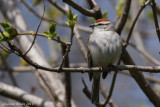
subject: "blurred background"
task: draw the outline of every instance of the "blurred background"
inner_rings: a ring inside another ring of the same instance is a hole
[[[158,65],[150,61],[139,51],[135,47],[139,48],[143,51],[148,53],[158,61],[160,61],[159,53],[160,51],[160,45],[157,36],[154,24],[152,10],[150,6],[147,6],[142,12],[139,18],[135,27],[130,41],[134,46],[128,45],[127,49],[133,59],[137,65],[149,65],[153,66]],[[154,107],[150,102],[146,96],[141,90],[135,81],[130,75],[123,73],[118,73],[112,97],[111,97],[114,102],[120,107]],[[92,81],[90,83],[87,73],[71,73],[72,89],[72,97],[78,107],[93,107],[96,105],[91,104],[90,100],[84,95],[83,90],[84,86],[82,82],[82,78],[84,79],[87,86],[91,90]],[[38,82],[35,76],[34,72],[28,71],[29,72],[14,73],[15,78],[20,88],[28,92],[38,96],[47,100],[49,100],[48,96],[45,93],[40,87]],[[57,66],[61,62],[62,58],[61,48],[59,44],[55,41],[49,40],[43,37],[37,37],[36,41],[40,46],[44,53],[49,63],[53,66]],[[45,0],[39,4],[34,6],[33,4],[34,0],[24,0],[27,4],[33,8],[33,9],[42,16],[44,4],[46,8],[45,15],[46,17],[53,18],[58,21],[64,22],[67,20],[65,15],[58,10]],[[108,13],[107,14],[108,19],[112,21],[116,25],[119,15],[118,10],[116,10],[117,5],[124,0],[95,0],[101,8],[102,12]],[[39,23],[40,19],[38,18],[27,9],[26,9],[22,3],[17,0],[17,4],[20,9],[26,23],[28,27],[28,31],[36,31],[37,27]],[[133,21],[137,14],[139,9],[142,4],[141,1],[145,0],[133,0],[131,6],[130,15],[129,13],[129,18],[121,35],[121,36],[125,41],[128,34]],[[83,54],[82,54],[75,38],[73,40],[73,44],[71,48],[71,52],[69,53],[70,63],[73,64],[78,64],[82,63],[82,66],[87,66]],[[10,67],[19,66],[19,65],[24,66],[29,66],[20,58],[16,54],[6,55],[7,62]],[[77,23],[86,27],[90,30],[89,25],[94,22],[94,19],[83,15],[77,11],[75,9],[71,8],[74,13],[78,14],[78,18]],[[68,27],[57,24],[56,31],[63,41],[68,41],[70,34],[70,30]],[[13,85],[8,73],[4,72],[5,71],[0,71],[0,81],[4,82],[8,84]],[[107,92],[109,91],[111,82],[112,80],[113,72],[111,72],[104,81],[102,78],[102,82]],[[84,42],[86,47],[90,33],[82,31],[80,33]],[[43,21],[38,32],[41,33],[48,30],[48,22]],[[82,6],[87,8],[86,0],[73,0],[77,3]],[[160,78],[160,74],[148,73],[143,73],[144,75],[148,75],[156,78]],[[160,92],[159,84],[155,84],[151,82],[150,83],[157,92]],[[0,95],[0,101],[2,102],[6,101],[15,102]],[[70,7],[60,0],[56,0],[56,2],[62,5],[66,8]],[[0,12],[0,22],[5,20]],[[156,0],[157,6],[160,6],[160,1]],[[101,95],[101,101],[105,100]],[[158,20],[160,19],[158,14]]]

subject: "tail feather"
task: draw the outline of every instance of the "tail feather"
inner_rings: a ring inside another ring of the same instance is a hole
[[[94,102],[94,104],[99,102],[99,93],[100,79],[100,75],[98,78],[94,78],[93,76],[93,81],[91,95],[91,100],[93,104]]]

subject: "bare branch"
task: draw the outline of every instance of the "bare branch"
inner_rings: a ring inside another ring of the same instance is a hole
[[[71,0],[61,0],[71,6],[82,13],[83,14],[87,16],[94,16],[95,12],[94,10],[89,10],[82,7],[73,1]]]
[[[41,15],[40,15],[35,11],[23,0],[19,0],[20,3],[21,1],[21,5],[22,4],[32,13],[37,17],[40,19],[41,19]],[[60,21],[55,21],[57,20],[50,19],[46,17],[43,17],[43,21],[44,20],[48,22],[54,22],[60,25],[66,26],[66,24]]]
[[[150,82],[160,84],[160,79],[153,76],[148,75],[144,75],[144,78]],[[121,71],[123,72],[119,72],[125,75],[130,76],[130,73],[126,71]]]
[[[116,79],[118,71],[115,71],[115,72],[112,79],[112,83],[110,88],[108,97],[107,98],[103,105],[106,106],[104,105],[108,104],[108,102],[109,102],[112,95],[115,84]]]
[[[142,70],[137,70],[136,72],[132,72],[132,70],[129,71],[132,76],[135,80],[146,95],[152,103],[156,106],[160,105],[160,98],[151,87],[144,77],[140,71]],[[122,59],[124,63],[124,64],[131,65],[135,66],[135,64],[126,50],[124,48],[123,54],[125,55],[122,55]]]
[[[83,14],[87,16],[94,17],[96,19],[102,18],[101,8],[100,10],[100,8],[94,0],[92,0],[89,2],[93,4],[91,5],[94,6],[93,9],[88,10],[90,9],[86,9],[82,7],[76,3],[72,0],[61,0],[71,6],[75,9],[77,10]]]
[[[48,0],[50,3],[63,13],[65,14],[67,11],[64,7],[59,4],[54,0]]]
[[[74,30],[76,39],[78,43],[78,47],[79,46],[82,53],[85,59],[86,62],[87,60],[87,50],[85,45],[83,41],[82,42],[82,38],[81,35],[80,35],[77,27],[75,26]]]
[[[118,34],[121,34],[122,30],[124,27],[126,23],[128,16],[130,8],[131,2],[131,0],[125,0],[125,2],[122,14],[118,23],[115,28]]]
[[[36,96],[30,94],[16,87],[10,86],[1,82],[0,83],[0,94],[6,97],[11,98],[20,102],[23,102],[25,105],[26,106],[27,104],[31,104],[28,106],[42,107],[40,106],[47,107],[54,107],[54,106],[52,102],[43,100],[43,99]]]
[[[119,65],[111,67],[104,67],[104,69],[100,70],[98,69],[100,68],[64,68],[60,70],[58,66],[58,68],[49,68],[39,65],[31,60],[26,56],[23,55],[21,51],[21,50],[14,46],[14,48],[16,52],[16,54],[20,56],[27,62],[33,66],[37,69],[39,69],[55,72],[63,72],[61,71],[66,72],[88,72],[90,71],[95,72],[104,71],[102,72],[106,71],[110,71],[114,70],[112,71],[123,70],[130,70],[131,73],[137,73],[137,71],[142,71],[146,72],[159,73],[160,71],[160,66],[150,67],[152,66],[144,66],[128,65]],[[123,60],[124,62],[126,61],[124,60]]]
[[[88,5],[89,9],[93,9],[94,7],[93,2],[90,0],[86,0],[86,1]]]
[[[142,5],[137,14],[133,22],[130,30],[126,41],[127,45],[125,46],[127,46],[131,37],[132,32],[137,21],[143,9],[149,4],[150,0],[147,1]]]
[[[45,5],[44,7],[44,11],[40,21],[37,28],[33,41],[31,45],[24,55],[25,55],[30,51],[34,44],[37,36],[38,31],[40,27],[42,20],[44,16],[45,10]]]
[[[13,83],[14,86],[18,87],[18,84],[15,77],[14,76],[13,71],[9,70],[11,71],[8,71],[8,73],[12,83]],[[4,68],[10,68],[6,60],[3,56],[1,52],[0,55],[0,57],[3,64],[4,64]]]
[[[101,83],[100,85],[100,89],[101,93],[106,100],[108,98],[108,94],[106,92],[105,88]],[[110,99],[108,103],[109,103],[110,107],[118,107],[112,99]]]
[[[44,34],[38,33],[37,34],[34,32],[24,32],[22,33],[23,32],[17,34],[19,35],[16,36],[29,35],[36,36],[34,35],[41,36],[47,38]],[[63,41],[59,39],[52,38],[52,40],[53,40],[64,45],[66,45],[68,44]]]
[[[157,18],[156,5],[155,0],[151,0],[151,5],[153,13],[155,26],[157,34],[159,41],[160,43],[160,31],[158,22]]]
[[[133,47],[133,48],[141,53],[141,56],[142,54],[145,58],[146,59],[151,62],[155,64],[156,65],[160,65],[160,61],[159,61],[156,59],[145,50],[140,48],[138,48],[140,47],[133,44],[134,43],[129,43],[130,46]]]
[[[59,69],[62,69],[63,63],[64,65],[65,60],[68,55],[68,54],[70,51],[71,45],[72,47],[72,42],[74,34],[73,30],[74,28],[75,27],[71,28],[71,32],[70,39],[69,43],[67,45],[69,46],[67,46],[65,54],[64,53],[62,61],[59,67]]]
[[[65,72],[65,103],[66,107],[71,107],[71,93],[72,95],[71,90],[71,76],[70,72]],[[69,58],[67,54],[64,64],[64,68],[65,67],[69,68]],[[62,45],[61,44],[62,52],[63,56],[64,56],[67,50],[66,51],[67,47],[68,46]]]

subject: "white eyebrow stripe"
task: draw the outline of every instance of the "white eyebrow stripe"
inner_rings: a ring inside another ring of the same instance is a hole
[[[94,25],[96,26],[100,24],[105,25],[106,24],[110,24],[110,22],[106,22],[102,21],[104,22],[95,23]]]

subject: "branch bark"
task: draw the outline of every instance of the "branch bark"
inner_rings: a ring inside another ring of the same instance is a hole
[[[61,0],[71,6],[75,9],[82,13],[83,14],[87,16],[94,17],[95,19],[99,19],[103,17],[102,16],[101,9],[100,8],[94,0],[90,0],[90,4],[92,8],[93,9],[88,9],[84,8],[76,3],[72,0]]]
[[[43,99],[28,93],[16,87],[10,86],[1,82],[0,83],[0,95],[2,95],[6,97],[11,98],[18,101],[24,103],[25,105],[23,106],[25,106],[29,105],[28,106],[40,107],[44,106],[42,107],[54,107],[53,103],[52,102],[43,100]]]
[[[151,87],[148,82],[144,77],[140,71],[142,70],[137,70],[136,72],[132,72],[132,70],[129,71],[131,75],[135,80],[138,84],[139,86],[143,91],[149,99],[154,105],[154,106],[158,107],[160,104],[160,98],[157,94]],[[124,53],[124,55],[122,59],[125,65],[126,64],[135,65],[135,64],[126,50],[125,49],[123,55]]]
[[[17,7],[15,3],[17,2],[13,0],[2,0],[0,4],[0,9],[1,9],[3,14],[8,21],[9,21],[20,31],[25,32],[27,29],[27,27],[24,21],[19,9]],[[57,95],[59,102],[57,102],[57,106],[62,106],[65,98],[64,96],[65,94],[64,88],[64,84],[62,82],[62,76],[60,74],[56,73],[52,73],[46,72],[43,70],[38,70],[38,72],[42,75],[45,80],[45,81],[49,86],[50,84],[51,90],[54,90],[54,94]],[[38,62],[39,65],[41,65],[45,66],[50,67],[48,63],[45,59],[43,55],[43,53],[38,45],[35,44],[27,55],[29,58],[30,59],[34,60],[34,61]],[[20,38],[18,38],[18,40],[19,44],[23,50],[29,49],[28,48],[27,46],[30,46],[27,44],[31,44],[31,42],[28,37],[24,36]],[[75,106],[74,102],[73,105],[71,106]]]
[[[125,0],[125,2],[122,14],[118,23],[115,28],[118,34],[122,34],[121,33],[126,23],[128,16],[130,8],[131,2],[131,0]]]
[[[130,73],[135,80],[138,84],[139,86],[143,91],[149,99],[154,105],[158,107],[160,104],[160,98],[154,91],[148,83],[140,71],[132,72],[131,70]],[[128,17],[128,15],[130,8],[131,0],[126,0],[125,5],[123,11],[123,13],[118,24],[116,26],[116,30],[119,34],[121,33],[126,22]],[[134,61],[132,59],[126,49],[124,49],[123,53],[122,57],[123,55],[122,61],[125,63],[123,64],[130,65],[135,65]]]

